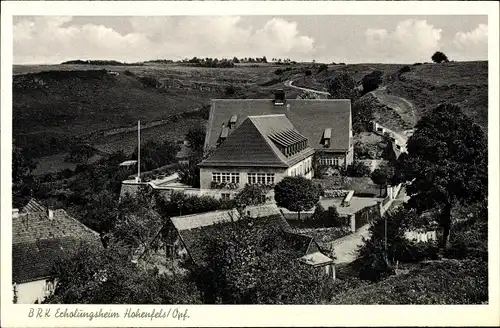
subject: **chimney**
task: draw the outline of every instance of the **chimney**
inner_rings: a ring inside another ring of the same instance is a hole
[[[54,218],[54,211],[52,209],[48,209],[48,216],[49,220],[53,220]]]
[[[290,109],[290,104],[286,104],[286,114],[285,112],[286,117],[289,117]]]
[[[12,218],[14,219],[19,217],[19,209],[15,208],[13,209],[12,210]]]
[[[274,105],[278,106],[283,105],[285,104],[286,100],[286,98],[285,93],[283,89],[278,89],[280,90],[276,90],[274,94]]]

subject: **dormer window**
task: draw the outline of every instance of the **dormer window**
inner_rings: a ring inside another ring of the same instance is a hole
[[[229,123],[229,128],[232,129],[235,127],[237,120],[238,116],[237,115],[233,115],[230,120]]]
[[[321,139],[321,144],[323,144],[323,147],[326,148],[330,147],[331,139],[331,128],[326,128],[323,133],[322,140]]]
[[[284,90],[280,89],[281,90],[277,90],[274,95],[274,105],[277,106],[281,106],[285,105],[286,101],[286,98]]]
[[[225,126],[223,123],[221,133],[218,140],[217,144],[219,145],[227,139],[229,132],[229,127]]]
[[[286,130],[270,135],[269,137],[280,149],[285,156],[288,157],[300,152],[307,147],[307,139],[296,131],[292,129],[288,129],[290,130]]]

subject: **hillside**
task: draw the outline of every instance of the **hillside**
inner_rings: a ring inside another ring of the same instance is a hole
[[[83,138],[101,151],[108,152],[122,149],[128,152],[135,146],[135,123],[140,119],[144,127],[144,139],[182,138],[190,126],[203,122],[202,115],[195,115],[188,118],[177,115],[188,112],[195,112],[209,104],[211,98],[270,98],[276,88],[285,88],[289,98],[295,98],[301,92],[284,86],[284,81],[293,80],[295,85],[326,91],[328,81],[341,71],[348,72],[358,81],[374,70],[384,71],[384,86],[374,92],[364,96],[373,106],[376,119],[397,131],[411,128],[421,115],[441,102],[447,101],[457,103],[483,127],[487,129],[487,62],[454,62],[445,64],[426,64],[409,66],[410,72],[399,73],[403,65],[378,64],[328,65],[328,69],[318,72],[318,65],[306,64],[284,65],[267,64],[251,65],[237,65],[233,68],[214,68],[192,67],[171,63],[147,63],[137,66],[120,66],[76,64],[13,66],[13,136],[18,146],[28,149],[34,158],[44,157],[44,161],[53,164],[60,160],[70,144],[75,142],[75,137]],[[144,77],[150,78],[154,85],[144,83]],[[45,157],[55,155],[58,160]]]
[[[429,110],[444,102],[450,102],[458,105],[469,115],[486,131],[488,119],[488,64],[485,60],[478,62],[453,62],[438,64],[391,65],[385,64],[328,65],[328,70],[320,72],[312,68],[310,76],[305,76],[304,72],[290,74],[290,78],[294,80],[294,85],[320,90],[327,91],[328,81],[340,72],[347,72],[360,84],[363,77],[375,70],[382,71],[384,79],[383,87],[373,93],[379,100],[374,99],[375,117],[380,118],[390,127],[396,130],[404,130],[410,127]],[[406,66],[410,69],[402,74],[400,70]],[[390,113],[391,109],[396,109],[394,113]],[[371,94],[364,96],[371,98]],[[393,117],[387,119],[388,115]]]
[[[143,142],[150,139],[161,140],[166,138],[181,139],[190,127],[203,121],[203,115],[195,113],[209,104],[211,98],[271,98],[274,89],[280,87],[280,80],[276,79],[272,65],[243,65],[233,68],[208,68],[190,67],[174,64],[160,64],[155,63],[136,66],[120,66],[75,64],[14,66],[13,89],[13,136],[17,145],[27,150],[33,158],[43,158],[43,169],[36,172],[42,174],[50,165],[56,170],[75,166],[69,163],[58,163],[76,137],[83,139],[105,153],[119,150],[132,151],[136,143],[136,122],[140,119],[143,127]],[[290,92],[289,97],[297,97],[297,92]],[[181,114],[190,112],[195,114],[188,117]]]

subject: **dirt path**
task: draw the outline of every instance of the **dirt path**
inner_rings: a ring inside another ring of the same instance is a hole
[[[387,87],[383,86],[374,91],[370,93],[379,100],[383,104],[397,112],[403,120],[412,122],[412,126],[415,126],[416,122],[416,118],[413,104],[406,99],[402,97],[391,95],[387,93]]]
[[[331,246],[333,246],[337,260],[336,258],[335,264],[347,263],[353,262],[357,257],[357,249],[362,243],[362,238],[369,238],[370,233],[368,229],[370,225],[365,225],[359,229],[354,233],[346,236],[342,238],[336,240],[331,243]]]
[[[293,81],[291,80],[287,80],[289,81],[285,81],[284,84],[287,88],[288,87],[299,90],[315,93],[326,96],[330,96],[329,92],[322,91],[311,89],[295,86],[293,85]]]

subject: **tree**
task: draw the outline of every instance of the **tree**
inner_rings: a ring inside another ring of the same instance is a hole
[[[194,284],[182,277],[171,276],[167,273],[160,274],[157,270],[148,270],[131,262],[128,250],[115,243],[105,249],[89,244],[81,244],[61,258],[57,259],[52,272],[52,276],[57,278],[54,294],[47,298],[43,303],[56,304],[188,304],[201,302],[201,297]]]
[[[438,51],[434,53],[431,58],[435,63],[449,62],[449,60],[445,54],[442,52]]]
[[[352,126],[355,133],[357,133],[365,131],[369,131],[372,124],[373,118],[373,109],[374,107],[371,99],[364,97],[356,100],[352,105]]]
[[[365,280],[378,281],[393,273],[393,264],[397,262],[416,262],[428,258],[436,259],[437,249],[433,243],[424,243],[418,244],[408,240],[405,237],[405,231],[413,229],[419,217],[415,211],[410,210],[400,207],[397,210],[388,212],[385,216],[370,223],[370,239],[363,239],[363,243],[358,249],[358,258],[356,261],[358,266],[360,278]]]
[[[268,191],[266,187],[261,185],[253,184],[248,184],[236,195],[236,202],[241,205],[259,205],[265,203],[266,199],[266,195]]]
[[[452,224],[451,211],[457,203],[466,204],[484,200],[487,194],[488,185],[487,162],[487,141],[481,128],[477,125],[455,105],[442,104],[425,116],[417,123],[415,132],[407,144],[408,155],[399,159],[397,177],[408,184],[406,191],[410,198],[408,206],[415,209],[420,213],[430,210],[438,210],[440,226],[443,232],[441,247],[446,247]]]
[[[382,81],[383,72],[378,70],[376,70],[366,75],[362,78],[363,92],[365,94],[372,91],[376,89],[382,84],[383,80]]]
[[[370,176],[371,171],[370,170],[370,169],[364,162],[355,160],[347,168],[347,175],[353,177],[365,177]]]
[[[302,211],[311,209],[319,200],[319,189],[312,182],[312,181],[303,177],[286,177],[276,185],[274,189],[276,202],[278,206],[286,208],[291,211],[298,212],[298,217],[300,221],[300,212]]]
[[[12,156],[12,187],[13,205],[17,207],[23,205],[25,198],[30,196],[34,181],[32,173],[36,168],[37,164],[30,158],[22,148],[16,147],[13,143]]]
[[[139,248],[144,249],[154,246],[153,243],[159,242],[159,239],[155,239],[159,234],[165,223],[165,219],[160,215],[156,200],[152,191],[145,187],[133,196],[126,195],[121,201],[118,208],[118,215],[116,219],[111,233],[114,239],[121,241],[128,246],[134,251]]]
[[[344,72],[340,72],[334,79],[330,80],[328,88],[329,89],[330,97],[333,99],[350,99],[353,104],[357,100],[359,96],[356,87],[356,83],[352,76]]]
[[[199,287],[204,293],[206,303],[240,304],[313,304],[321,301],[322,291],[326,281],[321,275],[320,270],[301,263],[297,260],[298,254],[291,248],[284,232],[277,227],[256,222],[251,219],[244,218],[237,221],[213,226],[209,234],[205,234],[204,249],[205,266],[195,270],[194,275]]]
[[[370,177],[374,183],[380,186],[380,196],[382,196],[382,188],[386,186],[391,180],[393,175],[394,175],[394,168],[386,162],[383,162],[381,165],[372,172]]]
[[[177,154],[180,149],[179,145],[176,144],[170,140],[165,140],[160,143],[154,141],[154,140],[150,140],[141,145],[141,171],[149,171],[166,165],[174,162]],[[137,159],[137,146],[132,155],[132,159]]]
[[[189,129],[186,135],[186,139],[189,144],[189,146],[193,151],[197,153],[201,153],[203,150],[205,139],[206,130],[204,125],[200,124],[194,126]]]

